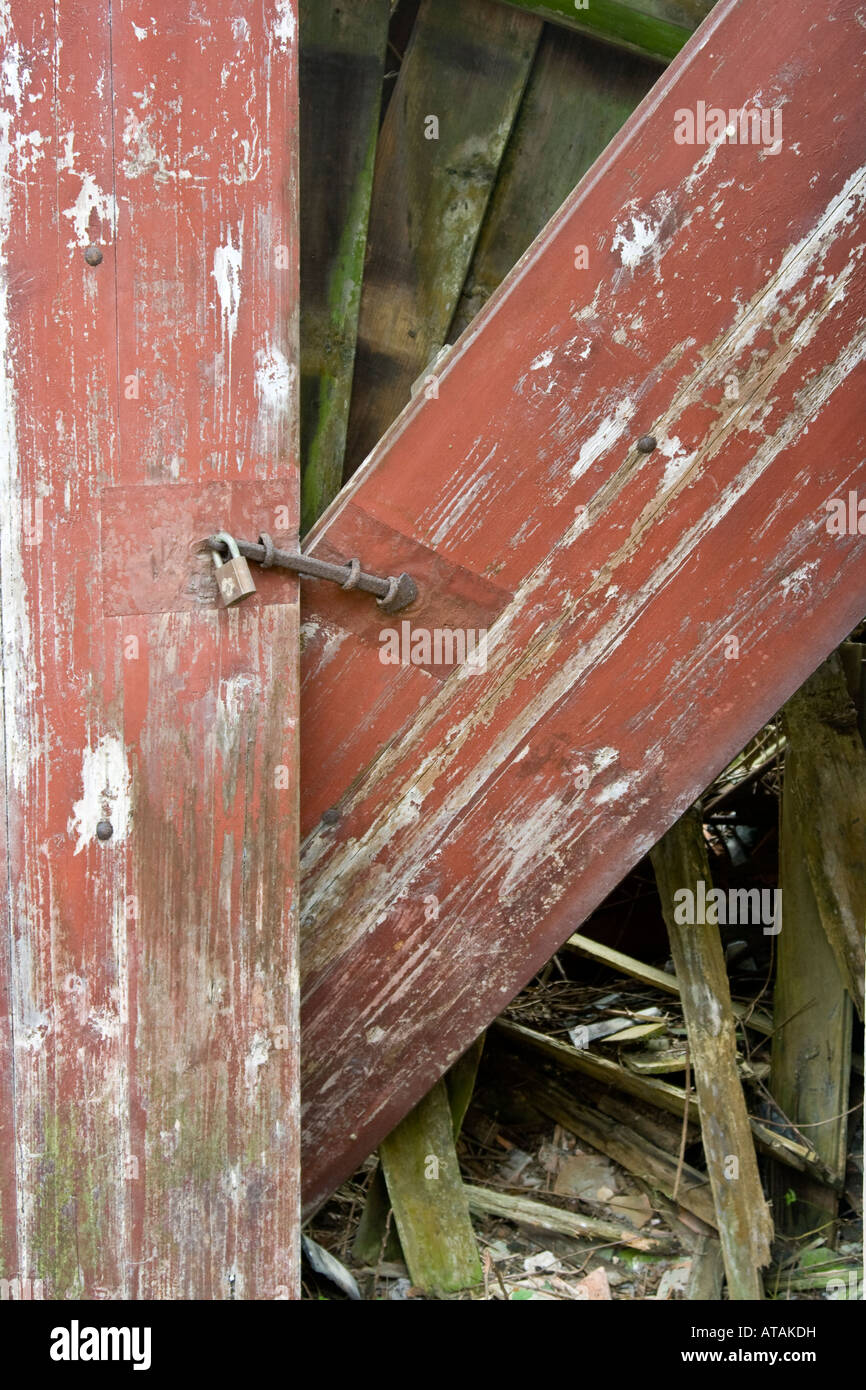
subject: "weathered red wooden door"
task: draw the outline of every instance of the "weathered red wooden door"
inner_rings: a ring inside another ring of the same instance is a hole
[[[357,596],[306,590],[303,707],[304,1199],[316,1203],[376,1144],[866,612],[864,538],[857,525],[828,530],[828,505],[863,490],[866,331],[863,246],[866,229],[866,131],[862,120],[863,16],[849,0],[780,0],[769,17],[761,0],[723,0],[451,352],[435,389],[418,396],[312,533],[314,554],[359,555],[369,569],[413,574],[421,596],[400,620],[385,621]],[[444,630],[490,634],[472,675],[447,660]]]
[[[200,542],[218,528],[293,544],[297,528],[296,388],[296,17],[294,0],[206,0],[196,5],[10,3],[5,9],[2,110],[3,185],[2,622],[8,912],[0,947],[2,1058],[0,1062],[0,1259],[6,1280],[39,1280],[46,1298],[293,1298],[298,1260],[298,1052],[295,961],[297,586],[292,576],[264,576],[257,595],[235,609],[218,608],[212,561]]]

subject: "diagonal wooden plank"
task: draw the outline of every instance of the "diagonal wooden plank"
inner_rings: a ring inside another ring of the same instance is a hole
[[[826,500],[854,489],[863,469],[866,329],[862,307],[866,134],[853,116],[863,68],[857,19],[840,0],[818,18],[804,0],[784,0],[771,34],[756,0],[726,0],[708,20],[456,346],[440,378],[438,399],[416,399],[312,534],[311,550],[415,574],[422,592],[405,617],[417,639],[416,664],[387,665],[381,615],[361,596],[307,587],[302,702],[306,768],[303,821],[306,1202],[315,1203],[372,1148],[861,618],[866,606],[862,535],[829,533]],[[705,106],[748,111],[759,98],[767,106],[766,141],[699,143]],[[436,663],[432,632],[488,629],[486,667]],[[698,121],[695,144],[679,142],[686,110]],[[838,73],[834,95],[818,74]]]
[[[412,384],[445,340],[505,145],[518,108],[542,26],[540,21],[487,0],[423,0],[387,111],[377,147],[346,455],[346,475],[354,471],[409,399]]]
[[[8,863],[8,1027],[15,1054],[15,1089],[0,1093],[5,1133],[13,1127],[17,1209],[13,1274],[40,1279],[50,1299],[291,1298],[298,1292],[299,1083],[296,955],[298,610],[296,584],[266,578],[241,611],[218,608],[213,562],[198,546],[214,529],[258,525],[297,536],[297,30],[294,0],[270,0],[254,12],[240,0],[205,0],[179,24],[138,0],[82,13],[62,3],[47,11],[13,0],[6,50],[15,80],[4,84],[4,268],[23,292],[10,301],[2,446],[2,597]]]

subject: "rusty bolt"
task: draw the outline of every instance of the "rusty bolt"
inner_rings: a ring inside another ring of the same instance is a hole
[[[646,434],[639,437],[637,441],[637,449],[643,453],[651,453],[657,446],[657,439],[652,435]]]
[[[323,825],[330,826],[336,825],[340,821],[341,817],[340,811],[336,808],[330,808],[323,813],[322,818]]]
[[[84,251],[84,258],[87,264],[91,266],[97,266],[103,261],[103,254],[100,248],[93,244],[89,244]]]
[[[107,841],[113,836],[113,826],[109,820],[101,820],[96,827],[96,836],[101,841]]]

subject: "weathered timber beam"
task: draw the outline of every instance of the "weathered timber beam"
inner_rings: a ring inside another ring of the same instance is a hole
[[[623,1244],[637,1249],[661,1251],[673,1248],[676,1243],[669,1237],[640,1232],[631,1227],[569,1211],[529,1198],[467,1184],[464,1188],[470,1211],[480,1214],[498,1216],[552,1235],[563,1235],[579,1239],[600,1240],[616,1244]]]
[[[724,1268],[720,1242],[713,1237],[699,1236],[692,1254],[692,1265],[686,1292],[686,1299],[690,1301],[708,1301],[719,1302],[722,1298]]]
[[[517,111],[541,30],[541,21],[486,0],[423,0],[378,139],[346,454],[346,474],[353,473],[409,400],[411,386],[445,340],[512,123]]]
[[[300,0],[300,181],[303,192],[300,202],[300,270],[302,534],[314,523],[341,486],[354,359],[389,18],[388,0]]]
[[[506,0],[512,6],[531,12],[554,24],[562,25],[626,50],[664,62],[674,58],[710,10],[714,0],[585,0],[579,5],[573,0]]]
[[[482,1273],[454,1143],[454,1123],[444,1080],[439,1080],[429,1093],[380,1145],[380,1158],[404,1257],[414,1285],[428,1293],[440,1294],[459,1290],[480,1282]]]
[[[353,1253],[357,1259],[371,1264],[381,1258],[397,1259],[403,1257],[396,1226],[388,1226],[388,1213],[391,1209],[384,1165],[381,1161],[369,1183],[365,1204],[353,1245]],[[444,1078],[451,1115],[454,1141],[458,1138],[473,1093],[486,1035],[481,1034],[463,1056],[456,1061]],[[440,1137],[438,1107],[431,1107],[427,1113],[417,1109],[396,1127],[394,1134],[399,1140],[402,1124],[410,1124],[411,1161],[414,1162],[414,1151],[419,1146],[432,1153]],[[400,1144],[393,1143],[389,1170],[399,1188]],[[428,1120],[431,1127],[426,1140],[422,1128]]]
[[[759,1269],[769,1262],[773,1228],[761,1184],[746,1105],[736,1067],[736,1042],[728,981],[718,926],[705,923],[681,924],[675,898],[682,889],[695,895],[701,879],[709,890],[711,879],[700,817],[690,812],[674,825],[651,853],[678,979],[700,1106],[702,1134],[731,1300],[761,1299],[764,1293]]]
[[[833,657],[789,703],[795,734],[786,756],[781,804],[780,843],[781,930],[778,936],[770,1091],[782,1111],[812,1142],[830,1171],[834,1186],[773,1171],[772,1180],[776,1224],[784,1233],[796,1235],[822,1227],[829,1240],[834,1234],[846,1168],[853,1009],[815,894],[810,866],[816,859],[815,838],[829,846],[838,827],[845,825],[851,809],[845,797],[853,790],[847,772],[849,754],[857,751],[844,731],[845,717],[853,712],[839,662]],[[832,857],[833,891],[837,899],[845,892],[842,880],[864,870],[845,858],[845,839]],[[808,734],[818,718],[812,699],[820,694],[836,716],[829,732],[825,716],[818,731]],[[815,738],[832,768],[822,768],[821,784],[816,785],[817,766],[811,739]],[[826,774],[842,759],[842,773],[830,779]]]
[[[457,309],[447,336],[454,343],[484,303],[497,288],[659,77],[657,65],[629,54],[597,49],[580,35],[545,27],[484,219]]]
[[[836,959],[842,980],[861,1018],[864,1013],[864,932],[866,928],[866,752],[858,727],[858,719],[837,654],[820,666],[786,705],[784,715],[791,775],[786,774],[787,794],[796,817],[802,853],[809,875],[818,914]]]

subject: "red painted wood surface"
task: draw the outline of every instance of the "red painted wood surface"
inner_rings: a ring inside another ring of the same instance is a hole
[[[405,616],[414,628],[489,627],[487,671],[468,676],[380,662],[381,615],[362,597],[307,584],[302,670],[303,852],[304,1199],[312,1207],[366,1155],[866,612],[864,536],[828,534],[826,502],[866,486],[864,474],[866,129],[860,117],[866,32],[853,0],[780,0],[769,19],[760,0],[723,0],[450,354],[433,399],[416,398],[312,534],[315,554],[359,555],[370,570],[412,572],[423,592]],[[700,106],[768,111],[768,143],[677,144],[678,112]],[[635,447],[645,433],[659,441],[650,454]],[[320,817],[333,806],[342,818],[330,827]]]
[[[296,1295],[298,1254],[298,1058],[296,970],[297,582],[270,577],[241,609],[218,608],[211,561],[198,547],[213,529],[266,529],[288,542],[297,534],[296,14],[294,0],[206,0],[191,9],[140,3],[44,6],[12,0],[3,10],[2,197],[4,368],[2,378],[2,610],[8,908],[0,949],[0,1274],[10,1280],[38,1279],[49,1298],[288,1298]],[[88,243],[101,247],[101,264],[84,261]],[[99,820],[112,823],[111,839],[97,838]]]

